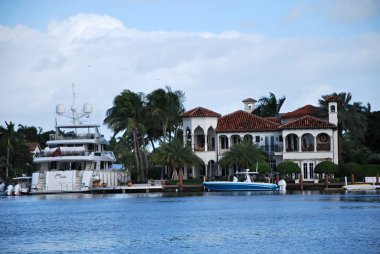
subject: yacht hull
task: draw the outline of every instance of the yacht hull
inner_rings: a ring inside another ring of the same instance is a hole
[[[203,182],[204,187],[205,187],[210,190],[219,191],[273,191],[278,190],[278,186],[275,184],[268,183],[252,182],[226,182],[221,181],[219,182]]]

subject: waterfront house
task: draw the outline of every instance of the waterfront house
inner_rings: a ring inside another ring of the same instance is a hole
[[[329,160],[338,164],[337,103],[338,97],[330,97],[326,99],[328,103],[328,113],[324,114],[318,107],[307,105],[293,111],[281,114],[275,117],[261,117],[253,114],[256,101],[251,98],[243,100],[244,110],[239,110],[223,116],[217,112],[201,107],[194,108],[181,114],[184,132],[184,143],[192,149],[205,163],[205,167],[196,167],[185,169],[184,177],[191,177],[195,178],[203,176],[210,178],[217,176],[231,176],[238,168],[221,168],[218,162],[231,147],[242,140],[249,140],[256,144],[268,154],[268,162],[271,166],[272,173],[276,171],[276,166],[287,159],[300,165],[302,175],[306,181],[321,177],[313,173],[315,167],[320,161]]]

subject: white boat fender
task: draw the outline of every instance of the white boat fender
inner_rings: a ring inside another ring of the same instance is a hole
[[[281,191],[285,191],[286,189],[286,181],[283,179],[281,179],[278,183],[279,190]]]

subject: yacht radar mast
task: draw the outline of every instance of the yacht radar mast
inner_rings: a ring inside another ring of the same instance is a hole
[[[77,125],[81,124],[80,119],[84,117],[89,117],[92,112],[92,108],[91,104],[87,103],[84,104],[82,112],[77,112],[76,105],[76,100],[75,85],[73,82],[72,86],[73,102],[71,106],[71,114],[65,114],[65,106],[62,104],[57,104],[56,108],[56,112],[58,115],[66,117],[71,119],[73,124],[73,125]]]

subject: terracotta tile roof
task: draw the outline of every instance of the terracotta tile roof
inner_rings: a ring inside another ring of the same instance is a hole
[[[252,98],[249,98],[245,99],[241,102],[254,102],[252,103],[258,102],[254,99]]]
[[[322,120],[308,115],[300,118],[288,123],[279,126],[280,129],[319,129],[332,128],[336,128],[337,126],[335,125]]]
[[[339,102],[340,101],[340,97],[336,96],[329,96],[325,98],[325,101],[328,102]]]
[[[182,118],[191,117],[218,117],[222,116],[220,114],[205,108],[201,107],[197,107],[197,108],[192,109],[183,113],[180,115]]]
[[[277,117],[264,117],[264,119],[277,123],[281,123],[281,119]]]
[[[282,114],[281,115],[282,118],[287,118],[300,117],[308,115],[313,116],[317,116],[320,114],[320,110],[316,107],[311,105],[307,105],[305,106],[297,109],[297,110],[290,112]]]
[[[279,124],[273,122],[260,117],[241,110],[235,112],[231,113],[220,118],[217,123],[216,132],[237,132],[260,131],[273,131],[278,129]]]

